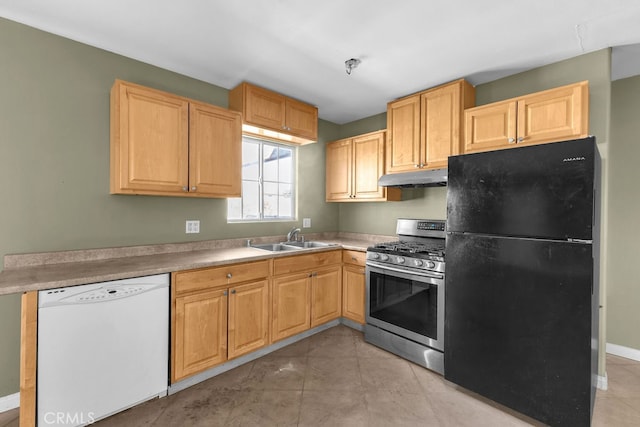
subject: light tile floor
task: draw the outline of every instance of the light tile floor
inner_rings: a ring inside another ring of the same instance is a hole
[[[541,425],[532,420],[458,387],[432,372],[365,343],[361,333],[342,326],[337,326],[173,395],[151,401],[96,423],[98,427],[125,426],[400,426],[516,426]],[[609,391],[598,390],[592,426],[640,426],[640,362],[607,355]],[[18,426],[18,411],[14,410],[0,414],[0,426]]]

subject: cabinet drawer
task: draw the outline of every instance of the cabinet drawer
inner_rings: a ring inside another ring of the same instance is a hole
[[[343,263],[356,265],[361,266],[365,266],[366,258],[366,253],[358,251],[350,250],[343,250],[342,258]]]
[[[333,250],[335,251],[321,252],[280,258],[274,259],[273,274],[276,275],[291,273],[296,272],[313,270],[324,266],[341,263],[342,257],[340,250]]]
[[[267,277],[269,274],[269,260],[255,262],[234,264],[223,266],[178,272],[174,274],[174,280],[173,284],[176,294],[217,287],[230,285],[256,279]]]

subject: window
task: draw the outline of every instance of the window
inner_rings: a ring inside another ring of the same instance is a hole
[[[228,199],[228,221],[262,221],[291,220],[295,219],[295,148],[260,139],[244,136],[242,144],[242,197]]]

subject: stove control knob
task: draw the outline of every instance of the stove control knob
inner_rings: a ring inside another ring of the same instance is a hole
[[[423,261],[419,259],[415,259],[414,262],[415,266],[418,266],[419,267],[423,265]]]
[[[375,252],[371,253],[370,254],[370,258],[376,260],[374,259],[379,259],[380,257],[379,253]]]
[[[432,261],[428,261],[427,266],[429,268],[435,268],[435,263]]]
[[[389,260],[389,256],[386,254],[382,254],[381,253],[380,258],[382,261],[386,261]]]
[[[405,258],[400,256],[398,256],[396,261],[397,261],[398,264],[404,264],[405,262]]]

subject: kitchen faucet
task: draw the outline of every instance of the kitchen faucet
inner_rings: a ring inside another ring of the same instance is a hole
[[[294,240],[295,237],[297,240],[297,237],[300,232],[300,228],[293,227],[287,234],[287,242],[295,241]]]

